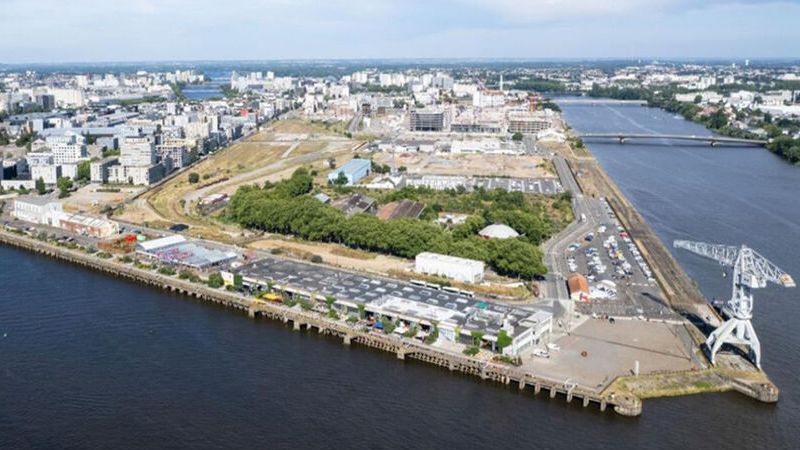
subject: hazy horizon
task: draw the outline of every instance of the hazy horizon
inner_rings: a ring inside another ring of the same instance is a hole
[[[795,26],[800,13],[800,0],[714,0],[700,4],[690,0],[446,0],[425,2],[421,0],[331,0],[321,3],[308,0],[232,0],[222,3],[210,0],[133,0],[112,4],[102,0],[43,1],[1,0],[0,9],[0,63],[8,65],[26,64],[306,60],[361,60],[480,59],[545,61],[564,60],[743,60],[791,59],[800,56],[800,27]]]

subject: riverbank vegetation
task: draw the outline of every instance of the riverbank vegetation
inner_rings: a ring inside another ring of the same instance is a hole
[[[622,100],[643,100],[647,101],[648,106],[661,108],[669,112],[681,115],[687,120],[701,124],[710,130],[720,135],[737,138],[752,139],[762,138],[748,131],[736,127],[731,124],[731,119],[722,107],[710,112],[705,110],[697,102],[683,102],[675,99],[675,94],[686,92],[676,87],[662,87],[657,90],[640,87],[601,87],[595,84],[589,93],[589,97],[598,97]],[[774,121],[770,115],[757,110],[748,112],[751,117],[756,119],[756,126],[765,130],[770,141],[765,148],[793,164],[800,164],[800,140],[783,134],[784,130],[791,131],[793,125],[798,125],[789,120]],[[745,118],[748,113],[744,111],[734,111],[735,119],[740,120]]]
[[[429,251],[484,261],[499,274],[529,279],[546,273],[539,244],[561,228],[571,220],[569,194],[554,197],[538,196],[506,192],[501,190],[466,192],[462,190],[441,191],[407,188],[375,196],[379,204],[405,199],[420,201],[427,205],[420,219],[403,218],[383,221],[371,214],[356,214],[349,218],[337,209],[314,198],[311,194],[314,189],[313,176],[301,167],[289,179],[273,184],[241,187],[233,196],[226,212],[225,218],[248,228],[295,236],[312,241],[339,243],[351,248],[411,258],[424,251]],[[495,240],[484,240],[476,234],[485,226],[492,223],[505,223],[522,234],[518,238]],[[449,229],[433,222],[439,211],[468,214],[466,221]],[[354,192],[353,188],[339,188],[331,194],[340,195]]]

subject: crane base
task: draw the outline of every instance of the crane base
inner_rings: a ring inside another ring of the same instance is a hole
[[[706,345],[709,351],[712,364],[716,364],[715,359],[716,354],[724,343],[730,344],[736,346],[743,346],[748,348],[751,359],[758,369],[761,370],[761,354],[760,343],[749,319],[739,319],[734,317],[728,320],[710,334],[706,341]]]

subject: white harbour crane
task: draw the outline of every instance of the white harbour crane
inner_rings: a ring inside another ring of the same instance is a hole
[[[791,276],[752,249],[744,245],[739,247],[681,240],[675,240],[674,246],[717,261],[723,266],[733,267],[732,286],[732,298],[725,303],[722,309],[728,320],[711,333],[706,340],[706,345],[709,350],[712,364],[715,364],[715,355],[723,344],[742,345],[749,349],[751,358],[757,367],[761,370],[761,354],[760,343],[751,322],[754,301],[752,290],[766,287],[767,281],[786,287],[794,287],[795,284]]]

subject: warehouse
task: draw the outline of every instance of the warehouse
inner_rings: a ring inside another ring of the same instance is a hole
[[[458,281],[470,283],[478,283],[483,280],[484,272],[484,263],[480,261],[428,252],[424,252],[417,255],[415,259],[415,271],[421,273],[433,275],[444,276]]]
[[[481,332],[480,347],[512,356],[531,350],[533,346],[542,345],[552,328],[552,312],[540,309],[530,310],[483,301],[446,290],[380,278],[374,278],[298,262],[267,257],[236,268],[235,273],[241,275],[244,287],[257,291],[272,289],[291,295],[322,302],[329,297],[335,298],[334,304],[346,314],[357,315],[361,305],[367,317],[379,318],[383,317],[401,321],[406,329],[418,325],[423,331],[437,324],[441,339],[472,346],[475,342],[474,332]],[[498,338],[503,332],[512,339],[510,345],[500,349]]]
[[[341,173],[346,177],[347,181],[346,185],[349,186],[357,182],[371,173],[371,168],[372,162],[369,160],[356,158],[351,160],[340,168],[332,171],[328,176],[328,181],[335,184]]]
[[[179,266],[201,270],[220,265],[235,260],[239,255],[235,252],[212,249],[187,240],[183,236],[175,235],[167,237],[141,242],[136,246],[136,253],[164,264]]]
[[[57,224],[55,226],[80,235],[89,236],[100,238],[107,238],[119,234],[119,227],[117,223],[110,220],[82,215],[62,212],[56,215]]]

